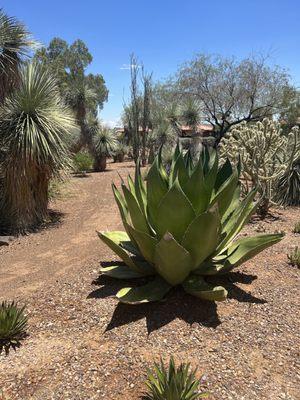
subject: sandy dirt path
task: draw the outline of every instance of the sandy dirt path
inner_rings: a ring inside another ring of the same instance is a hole
[[[116,226],[119,218],[111,191],[111,180],[119,181],[115,164],[109,164],[109,169],[106,173],[90,174],[85,178],[74,177],[68,186],[66,198],[53,203],[52,208],[62,213],[60,222],[49,228],[14,241],[10,246],[0,248],[0,298],[11,298],[27,296],[65,275],[73,274],[85,265],[97,264],[97,258],[101,244],[95,232],[97,230],[105,230]],[[127,168],[133,164],[127,163],[118,166],[119,172],[126,174]]]

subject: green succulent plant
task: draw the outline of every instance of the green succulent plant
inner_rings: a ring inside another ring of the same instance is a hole
[[[300,249],[297,245],[287,256],[290,264],[299,268],[300,268]]]
[[[27,318],[24,314],[24,307],[18,308],[15,302],[7,303],[9,302],[3,302],[0,306],[0,355],[3,349],[4,349],[7,355],[10,347],[17,348],[20,344],[20,340],[25,336],[25,332],[27,325]]]
[[[171,357],[168,368],[165,367],[163,361],[161,360],[160,364],[154,363],[153,371],[148,370],[148,377],[146,383],[148,390],[144,397],[145,400],[197,400],[201,398],[206,398],[209,394],[204,392],[200,393],[199,388],[201,381],[196,378],[196,370],[191,370],[189,363],[183,363],[176,367],[173,356]]]
[[[115,278],[124,279],[143,277],[149,277],[149,281],[143,286],[122,288],[116,295],[120,301],[133,304],[161,300],[173,286],[182,285],[185,291],[203,299],[216,301],[226,300],[227,292],[224,287],[211,285],[205,280],[206,276],[224,274],[251,258],[266,248],[278,242],[283,237],[282,233],[271,234],[235,239],[258,205],[253,202],[256,191],[252,190],[245,198],[240,199],[239,168],[233,168],[228,159],[220,169],[218,165],[218,156],[215,150],[211,151],[205,150],[194,165],[189,151],[185,154],[177,147],[174,152],[169,174],[165,170],[160,152],[149,170],[145,183],[142,178],[139,165],[137,165],[134,180],[128,175],[128,186],[122,181],[122,193],[113,185],[114,196],[119,208],[125,231],[99,232],[99,237],[123,260],[124,264],[101,268],[102,273]]]

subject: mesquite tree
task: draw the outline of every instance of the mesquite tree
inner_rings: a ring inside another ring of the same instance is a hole
[[[221,56],[200,55],[185,64],[179,71],[175,80],[172,85],[167,85],[167,89],[175,92],[179,98],[191,97],[198,100],[202,106],[203,120],[213,125],[216,138],[217,145],[224,135],[234,126],[244,121],[249,122],[255,122],[271,116],[282,111],[284,96],[289,85],[289,78],[286,72],[281,68],[267,66],[267,57],[250,57],[238,62],[233,58],[225,58]]]

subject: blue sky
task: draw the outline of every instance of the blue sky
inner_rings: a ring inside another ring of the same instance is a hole
[[[180,64],[200,52],[217,53],[229,56],[234,55],[240,58],[254,52],[268,52],[271,56],[270,63],[282,65],[288,69],[295,84],[300,86],[300,31],[299,26],[300,0],[212,0],[208,1],[196,0],[154,0],[150,1],[140,0],[107,1],[93,0],[53,0],[49,1],[33,0],[2,0],[1,5],[8,14],[16,16],[26,24],[36,39],[46,45],[56,35],[71,43],[78,38],[82,39],[87,45],[94,58],[88,71],[103,74],[110,92],[109,99],[100,116],[104,121],[117,122],[122,112],[123,99],[128,97],[129,71],[123,66],[129,63],[129,54],[134,52],[156,79],[162,79],[173,73]]]

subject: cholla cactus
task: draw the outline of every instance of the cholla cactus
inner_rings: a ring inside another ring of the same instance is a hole
[[[293,128],[291,132],[287,136],[282,134],[282,130],[279,122],[274,121],[267,119],[262,120],[264,121],[253,124],[242,123],[230,132],[230,135],[222,140],[220,149],[221,155],[224,159],[228,157],[234,162],[241,160],[242,168],[242,182],[244,191],[248,193],[253,186],[257,187],[259,193],[265,205],[274,202],[278,180],[292,169],[294,162],[299,158],[300,150],[300,141],[299,128]]]

